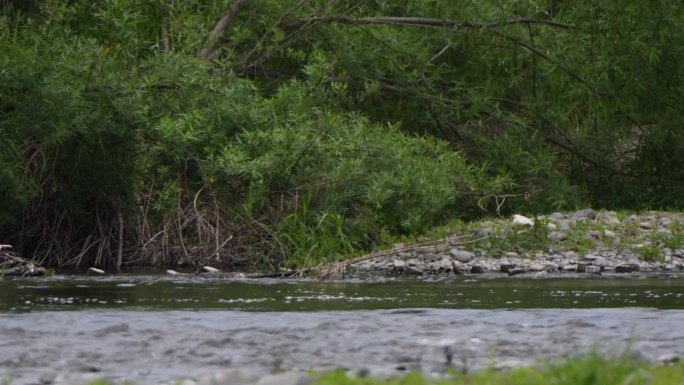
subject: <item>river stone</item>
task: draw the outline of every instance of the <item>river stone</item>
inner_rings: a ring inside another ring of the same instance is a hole
[[[475,255],[471,252],[454,248],[450,250],[450,253],[454,259],[458,261],[463,263],[467,263],[473,260],[474,256]]]
[[[611,265],[611,263],[609,263],[608,259],[602,256],[596,256],[596,257],[593,262],[594,267],[595,266],[602,267],[607,267]]]
[[[573,219],[594,219],[596,216],[596,211],[590,208],[586,208],[588,209],[584,209],[574,212],[569,216]]]
[[[599,274],[601,273],[601,269],[599,266],[589,265],[587,266],[585,266],[585,272],[591,274]]]
[[[105,380],[101,373],[97,373],[89,372],[85,373],[73,372],[64,372],[60,373],[53,379],[52,384],[57,385],[90,385],[91,383],[103,381]]]
[[[603,233],[604,236],[608,238],[614,238],[616,237],[616,233],[610,230],[604,230]]]
[[[500,272],[503,273],[507,273],[512,270],[516,268],[516,264],[507,263],[503,263],[501,264],[500,265]]]
[[[558,222],[558,230],[561,232],[566,232],[570,230],[571,229],[571,225],[569,221],[567,220],[563,220]]]
[[[312,383],[313,379],[310,375],[306,373],[294,372],[284,372],[286,373],[273,374],[263,377],[256,382],[256,385],[308,385]]]
[[[471,274],[482,274],[485,272],[483,267],[481,265],[475,264],[477,265],[472,265],[470,271]]]
[[[544,267],[544,270],[549,273],[558,272],[559,268],[559,266],[555,263],[551,262],[547,262]]]
[[[576,264],[568,264],[564,266],[563,265],[563,270],[566,271],[574,271],[572,272],[578,271],[578,265]]]
[[[88,270],[88,273],[91,273],[101,275],[105,274],[105,271],[94,267],[90,267]]]
[[[407,264],[404,260],[398,259],[394,259],[392,263],[393,268],[397,269],[397,270],[405,268]]]
[[[519,268],[512,268],[514,269],[509,269],[507,272],[509,276],[514,276],[524,274],[527,272],[525,269]]]
[[[534,263],[529,266],[529,270],[533,272],[537,272],[542,271],[545,269],[545,266],[539,263]]]
[[[676,354],[671,353],[669,354],[665,354],[658,357],[656,361],[664,365],[670,365],[676,363],[680,361],[680,357]]]
[[[447,258],[442,258],[441,260],[435,261],[430,264],[430,268],[431,268],[433,272],[440,273],[447,273],[452,270],[452,260]]]
[[[455,275],[462,275],[465,269],[463,264],[460,262],[455,260],[451,260],[451,268]]]
[[[656,231],[657,233],[665,235],[672,235],[672,231],[670,229],[666,228],[658,228]]]
[[[565,232],[561,232],[555,231],[557,232],[553,232],[549,235],[549,239],[553,242],[556,243],[560,243],[566,240],[567,239],[567,235]]]
[[[522,226],[528,226],[530,227],[534,225],[534,221],[531,219],[527,217],[518,214],[514,214],[516,215],[513,215],[512,223],[515,225]]]
[[[549,219],[553,220],[558,221],[565,219],[565,215],[563,213],[557,212],[555,212],[549,215]]]
[[[631,263],[627,262],[625,263],[621,263],[615,266],[614,268],[616,273],[625,273],[636,272],[640,271],[640,267],[638,263]]]
[[[652,223],[648,222],[641,222],[639,225],[640,228],[646,230],[652,230],[654,227]]]
[[[519,253],[518,253],[514,251],[504,252],[504,256],[508,258],[518,258],[520,257]]]
[[[229,369],[226,369],[210,375],[203,376],[197,381],[197,385],[241,385],[254,383],[255,378],[239,369],[233,368]]]

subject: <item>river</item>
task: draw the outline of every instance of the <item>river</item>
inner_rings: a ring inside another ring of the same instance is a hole
[[[567,279],[459,278],[385,279],[374,281],[342,281],[332,282],[230,279],[181,276],[124,275],[105,277],[61,276],[37,279],[0,279],[0,378],[10,378],[13,385],[47,382],[58,373],[95,371],[115,381],[132,380],[141,385],[199,376],[226,368],[239,368],[257,376],[280,370],[345,368],[380,375],[398,374],[412,369],[435,374],[445,370],[445,346],[453,351],[453,363],[458,369],[477,370],[489,367],[513,367],[596,350],[608,354],[632,354],[652,361],[665,354],[684,356],[684,277]]]

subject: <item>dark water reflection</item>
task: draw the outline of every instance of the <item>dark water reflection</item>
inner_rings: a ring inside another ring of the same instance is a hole
[[[642,307],[664,309],[684,309],[684,277],[570,279],[566,278],[543,279],[477,278],[442,278],[403,280],[317,282],[313,281],[241,280],[220,278],[145,276],[127,275],[105,277],[61,276],[39,279],[0,279],[0,312],[47,310],[109,309],[124,308],[149,309],[223,309],[257,311],[319,311],[417,308],[474,309],[612,308],[629,307]]]

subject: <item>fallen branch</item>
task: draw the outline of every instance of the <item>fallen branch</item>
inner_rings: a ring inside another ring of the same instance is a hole
[[[351,265],[368,260],[390,256],[402,252],[414,252],[423,248],[433,246],[437,244],[445,244],[452,240],[463,238],[459,236],[454,236],[443,239],[419,243],[403,247],[390,249],[364,255],[350,260],[323,265],[312,268],[302,269],[298,270],[297,275],[301,277],[307,274],[313,273],[316,279],[322,280],[339,277],[344,274]],[[489,236],[460,242],[452,245],[454,246],[477,242],[489,238]]]

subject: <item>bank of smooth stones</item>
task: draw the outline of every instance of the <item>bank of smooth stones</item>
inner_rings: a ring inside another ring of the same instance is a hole
[[[531,274],[536,275],[574,273],[593,275],[616,273],[620,274],[658,272],[676,272],[684,270],[684,219],[680,213],[652,212],[640,215],[632,215],[619,219],[615,212],[584,209],[570,213],[555,213],[533,219],[518,215],[507,221],[483,223],[472,235],[480,238],[501,236],[502,231],[526,232],[532,230],[536,220],[541,220],[546,227],[550,245],[548,251],[529,251],[511,250],[498,255],[491,255],[484,249],[467,249],[457,241],[446,239],[442,244],[418,247],[408,251],[404,245],[396,245],[396,253],[352,264],[352,273],[368,274],[415,275],[433,274],[446,275],[497,273],[513,276]],[[590,247],[580,252],[562,246],[572,236],[574,240]]]

